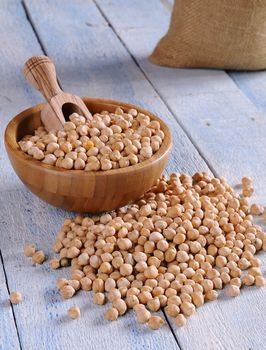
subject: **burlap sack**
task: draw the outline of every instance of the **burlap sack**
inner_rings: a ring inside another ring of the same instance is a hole
[[[174,6],[169,29],[166,35],[160,40],[149,59],[153,63],[173,67],[201,67],[246,70],[254,70],[266,68],[266,0],[176,0]]]

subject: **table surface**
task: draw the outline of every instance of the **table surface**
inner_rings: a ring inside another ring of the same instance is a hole
[[[127,101],[151,110],[167,122],[173,132],[174,148],[166,173],[175,171],[189,173],[204,170],[227,178],[232,185],[238,185],[243,175],[251,176],[255,182],[255,193],[253,201],[266,205],[266,72],[231,72],[197,69],[174,69],[161,67],[150,64],[147,58],[158,40],[167,30],[172,0],[65,0],[0,0],[1,46],[0,69],[0,99],[1,129],[3,133],[9,120],[20,111],[43,100],[24,80],[20,71],[24,61],[32,55],[43,54],[51,56],[56,65],[60,83],[65,90],[81,96],[101,97]],[[66,275],[66,271],[51,271],[47,264],[35,267],[23,255],[23,247],[26,242],[34,242],[49,255],[55,235],[63,221],[70,214],[45,204],[27,190],[17,178],[8,161],[1,137],[0,148],[0,235],[0,349],[50,350],[65,349],[184,349],[211,350],[222,349],[231,350],[266,349],[266,289],[244,288],[239,298],[229,300],[222,292],[218,300],[206,304],[190,319],[184,329],[176,329],[174,320],[161,313],[167,322],[160,330],[153,332],[146,327],[138,325],[131,311],[114,323],[105,321],[102,315],[108,306],[101,307],[93,305],[91,293],[81,292],[73,299],[62,302],[55,288],[57,278]],[[66,311],[73,304],[79,305],[83,316],[74,322],[66,317]],[[20,305],[11,306],[8,300],[8,292],[18,290],[22,292],[24,300]],[[264,274],[266,267],[265,255],[261,254]]]

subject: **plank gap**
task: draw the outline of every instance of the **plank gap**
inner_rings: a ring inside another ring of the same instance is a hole
[[[35,28],[31,17],[26,4],[25,4],[24,0],[21,1],[21,2],[23,9],[25,13],[26,18],[30,25],[34,33],[39,44],[41,48],[41,49],[45,55],[47,55],[46,50],[44,46],[41,41],[37,31]]]
[[[162,307],[161,310],[163,314],[170,329],[174,337],[177,344],[180,349],[181,350],[183,350],[180,343],[174,330],[170,321],[169,320],[167,315],[166,314],[166,313]]]
[[[23,9],[27,20],[29,23],[30,27],[31,27],[34,34],[37,40],[39,45],[40,45],[41,50],[44,54],[44,55],[48,56],[47,51],[45,48],[45,47],[41,40],[37,30],[34,25],[34,23],[31,17],[30,12],[28,9],[26,4],[24,0],[22,0],[21,3]],[[61,89],[63,90],[60,82],[57,77],[57,81]],[[86,24],[87,26],[87,23]]]
[[[20,349],[21,350],[22,350],[22,346],[18,330],[16,318],[14,310],[14,307],[12,303],[10,301],[10,305],[15,326],[17,336]],[[6,287],[9,295],[10,295],[10,291],[8,283],[7,275],[4,264],[4,260],[3,259],[1,249],[0,251],[0,261],[2,264],[4,276]]]

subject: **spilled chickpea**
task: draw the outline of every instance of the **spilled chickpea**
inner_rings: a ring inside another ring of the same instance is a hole
[[[261,262],[255,255],[260,250],[266,251],[266,234],[261,227],[253,223],[252,209],[245,194],[253,192],[252,179],[242,178],[243,191],[241,196],[236,193],[223,178],[214,178],[204,173],[197,173],[192,177],[187,175],[171,174],[169,178],[161,177],[151,189],[133,204],[99,216],[85,217],[79,215],[74,219],[65,219],[52,249],[60,256],[50,261],[50,266],[55,269],[64,266],[59,262],[66,261],[71,265],[71,279],[62,278],[57,281],[57,287],[63,299],[72,298],[79,290],[94,291],[93,302],[98,305],[111,303],[105,314],[106,319],[112,321],[116,320],[130,309],[134,310],[138,323],[147,324],[150,329],[158,330],[165,322],[161,316],[152,314],[163,310],[167,316],[174,317],[177,327],[185,326],[188,317],[194,314],[197,308],[209,301],[216,300],[219,296],[218,291],[227,286],[227,295],[231,297],[240,296],[242,286],[253,286],[262,287],[266,284],[260,268]],[[67,313],[73,319],[80,317],[80,309],[74,305]],[[30,256],[36,254],[31,245],[25,251],[25,255]]]

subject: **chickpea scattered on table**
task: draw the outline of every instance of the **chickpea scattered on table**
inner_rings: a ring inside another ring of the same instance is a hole
[[[115,320],[126,313],[128,309],[133,309],[139,323],[146,324],[151,329],[158,329],[165,323],[161,317],[153,314],[163,309],[168,316],[173,317],[178,328],[184,326],[187,318],[193,315],[198,307],[219,297],[218,291],[227,285],[227,294],[232,297],[240,295],[240,287],[255,285],[260,288],[266,284],[260,268],[260,260],[255,257],[256,252],[266,249],[266,234],[259,225],[254,225],[247,196],[237,195],[223,178],[213,178],[205,173],[198,173],[192,176],[177,174],[171,174],[169,178],[162,176],[152,188],[137,201],[129,206],[98,216],[86,217],[79,215],[74,219],[66,219],[55,241],[54,250],[62,258],[67,257],[71,266],[71,279],[60,279],[56,284],[63,298],[72,298],[79,289],[94,291],[94,303],[99,304],[109,303],[110,307],[105,314],[106,320]],[[252,185],[252,179],[244,178],[243,185],[250,189]],[[69,129],[74,126],[68,123]]]

